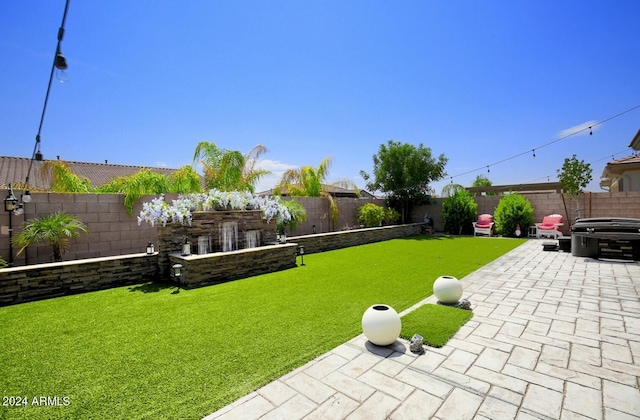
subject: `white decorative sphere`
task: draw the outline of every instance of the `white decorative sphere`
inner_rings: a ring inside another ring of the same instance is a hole
[[[397,312],[390,306],[382,304],[377,304],[368,308],[363,315],[362,320],[362,326],[363,332],[369,341],[378,346],[384,346],[392,344],[398,337],[401,331],[401,319]]]
[[[433,285],[433,292],[438,300],[439,301],[446,304],[454,304],[458,302],[462,296],[463,292],[463,288],[461,282],[456,278],[452,276],[440,276],[435,281]]]

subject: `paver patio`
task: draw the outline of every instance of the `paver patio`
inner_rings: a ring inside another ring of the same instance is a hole
[[[206,419],[367,419],[557,419],[640,419],[640,262],[603,261],[573,256],[569,253],[542,251],[542,240],[530,240],[523,245],[462,279],[465,297],[471,301],[474,315],[443,348],[427,348],[423,355],[411,354],[408,341],[399,340],[389,347],[374,347],[362,334],[275,381],[206,417]],[[423,304],[436,302],[432,296],[401,315]]]

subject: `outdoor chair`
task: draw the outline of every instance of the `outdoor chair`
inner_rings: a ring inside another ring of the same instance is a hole
[[[563,216],[559,214],[553,214],[544,217],[542,223],[535,223],[536,231],[536,237],[540,239],[542,235],[552,237],[556,239],[560,236],[562,236],[561,228],[559,227],[563,226],[562,219],[563,221]]]
[[[480,214],[476,222],[472,222],[474,230],[474,237],[478,234],[485,234],[491,237],[494,223],[492,215],[488,214]]]

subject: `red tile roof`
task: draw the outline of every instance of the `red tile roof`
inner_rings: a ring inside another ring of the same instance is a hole
[[[152,171],[167,175],[175,171],[175,169],[103,163],[64,161],[76,175],[88,178],[94,187],[99,186],[115,178],[122,176],[127,176],[137,172],[143,168],[151,169]],[[25,183],[30,162],[30,158],[0,156],[0,188],[5,188],[10,184],[16,184],[21,185]],[[31,187],[37,190],[49,190],[49,182],[41,176],[41,169],[43,162],[34,161],[30,175],[29,183]]]
[[[338,197],[358,197],[357,193],[353,190],[344,188],[338,186],[326,184],[322,184],[322,190],[332,195]],[[268,196],[273,195],[273,189],[270,190],[259,192],[258,195],[263,196]],[[288,196],[286,189],[280,192],[282,196]]]
[[[631,164],[640,163],[640,154],[636,154],[629,156],[625,157],[609,162],[608,161],[608,165],[616,165]]]

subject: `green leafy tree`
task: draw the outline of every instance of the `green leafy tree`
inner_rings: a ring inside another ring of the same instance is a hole
[[[445,166],[448,160],[442,153],[437,159],[433,157],[431,149],[422,144],[418,146],[389,140],[387,144],[381,144],[378,153],[373,156],[373,178],[363,170],[359,172],[367,184],[367,188],[371,191],[381,191],[386,195],[391,206],[400,209],[403,223],[406,219],[411,205],[417,205],[429,203],[432,193],[429,183],[442,179],[446,175]]]
[[[570,158],[565,158],[562,169],[557,170],[562,190],[566,193],[576,202],[576,219],[580,218],[580,211],[578,199],[580,195],[592,179],[592,170],[590,164],[586,163],[582,160],[578,160],[575,154]]]
[[[533,222],[533,209],[530,202],[522,195],[515,193],[510,193],[502,198],[498,204],[494,213],[494,218],[496,231],[502,236],[515,237],[517,227],[519,224],[521,232],[526,233],[528,228]]]
[[[442,215],[445,232],[452,234],[462,234],[466,230],[471,230],[472,222],[476,220],[477,212],[477,206],[470,193],[465,190],[460,190],[444,200],[442,206]]]
[[[332,161],[332,157],[326,157],[320,163],[318,167],[304,166],[298,169],[291,169],[286,171],[283,175],[279,183],[274,189],[274,194],[279,195],[286,194],[293,197],[322,197],[328,200],[331,213],[331,219],[334,226],[337,223],[339,214],[337,202],[327,189],[327,187],[334,186],[352,190],[359,195],[357,187],[352,181],[337,181],[327,185],[326,181]]]
[[[81,221],[74,216],[61,212],[57,212],[40,218],[35,218],[26,222],[22,231],[14,238],[14,242],[19,248],[17,255],[19,255],[29,246],[38,243],[46,243],[52,247],[53,255],[55,261],[62,261],[62,257],[68,247],[69,239],[74,239],[79,237],[81,232],[88,234],[88,229]]]
[[[215,143],[206,141],[201,141],[196,147],[193,159],[194,164],[198,162],[202,165],[205,179],[205,184],[208,189],[217,189],[223,191],[232,191],[234,190],[255,192],[255,186],[262,176],[270,174],[270,171],[256,168],[257,161],[261,155],[267,152],[266,147],[261,145],[254,146],[247,154],[243,155],[238,151],[232,151],[220,148]]]
[[[200,177],[191,165],[186,165],[168,175],[168,192],[173,193],[187,194],[192,193],[196,193],[201,191],[201,182]]]
[[[477,176],[473,183],[472,182],[472,187],[488,187],[492,186],[492,181],[483,175],[477,175]],[[495,193],[491,192],[487,192],[486,195],[491,196],[495,195]]]

